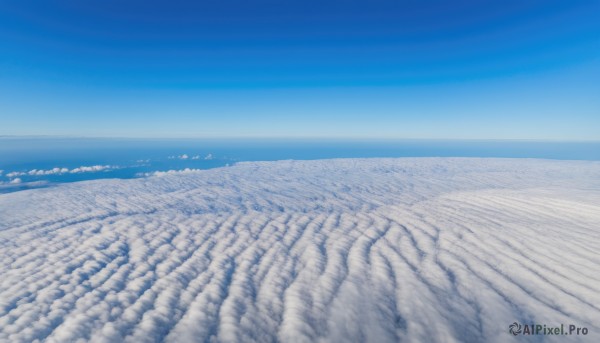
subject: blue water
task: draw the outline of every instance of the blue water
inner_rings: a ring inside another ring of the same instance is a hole
[[[6,138],[0,138],[0,190],[3,193],[32,188],[49,186],[57,183],[106,178],[136,178],[155,171],[177,170],[187,168],[206,169],[231,165],[241,161],[269,161],[287,159],[363,158],[374,157],[497,157],[584,160],[600,160],[600,142],[553,142],[535,141],[453,140],[355,140],[351,141],[333,140],[215,140],[118,139],[44,138]],[[75,173],[70,171],[83,166],[110,166],[100,171]],[[66,168],[67,172],[59,172],[48,175],[30,175],[32,170],[50,170],[54,168]]]

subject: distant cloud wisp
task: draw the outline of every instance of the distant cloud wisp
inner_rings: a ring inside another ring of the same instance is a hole
[[[214,158],[212,154],[210,153],[203,158],[199,155],[190,155],[186,154],[178,155],[172,155],[168,157],[168,159],[172,159],[189,160],[198,160],[202,159],[207,160],[211,160]]]

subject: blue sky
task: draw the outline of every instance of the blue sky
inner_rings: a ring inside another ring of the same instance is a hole
[[[0,13],[0,135],[50,135],[144,137],[296,137],[367,138],[478,138],[600,140],[600,6],[600,1],[217,1],[106,1],[99,2],[77,1],[24,1],[4,3]]]

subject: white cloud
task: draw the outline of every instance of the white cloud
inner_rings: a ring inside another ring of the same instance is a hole
[[[116,167],[108,165],[96,165],[94,166],[84,166],[73,169],[69,171],[69,173],[74,174],[78,173],[95,172],[103,171],[112,169],[116,169]]]
[[[15,178],[13,179],[8,183],[13,184],[19,184],[23,181],[19,178]]]
[[[185,174],[196,173],[202,171],[202,169],[198,169],[187,168],[179,170],[158,171],[143,173],[138,173],[137,176],[147,176],[145,177],[152,176],[161,176],[177,174]]]
[[[509,339],[508,327],[513,321],[554,325],[564,323],[588,327],[590,333],[581,340],[600,341],[600,295],[598,258],[600,210],[599,162],[492,159],[390,159],[262,162],[241,163],[229,168],[161,172],[158,177],[127,180],[98,180],[0,195],[0,315],[0,341],[31,342],[37,339],[52,342],[80,341],[128,342],[253,341],[392,342],[479,341],[502,342]]]
[[[207,155],[206,155],[204,159],[207,160],[211,160],[213,159],[213,155],[210,153]]]
[[[9,178],[13,178],[19,176],[26,175],[26,173],[18,172],[11,172],[6,174],[6,176]]]
[[[178,159],[185,160],[190,159],[190,158],[191,157],[187,154],[184,154],[180,155],[173,155],[168,157],[168,159]],[[192,156],[191,159],[197,159],[196,156]]]
[[[69,173],[69,169],[67,168],[52,168],[54,169],[46,170],[40,170],[34,169],[27,172],[27,175],[33,175],[37,176],[44,175],[53,175],[60,174]]]
[[[72,169],[54,167],[56,168],[45,170],[37,169],[33,169],[29,171],[25,172],[17,172],[19,171],[11,172],[6,174],[7,177],[12,178],[20,176],[40,176],[51,175],[74,174],[92,172],[106,171],[119,168],[117,166],[105,165],[96,165],[94,166],[83,166]]]

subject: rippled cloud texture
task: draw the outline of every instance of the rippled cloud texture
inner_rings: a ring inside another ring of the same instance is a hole
[[[310,161],[255,162],[211,170],[161,173],[144,179],[90,181],[0,195],[0,341],[27,342],[37,339],[53,342],[83,341],[106,342],[238,342],[286,342],[507,341],[509,323],[575,324],[589,328],[589,335],[568,340],[600,341],[600,162],[493,159],[444,159],[426,158]]]

